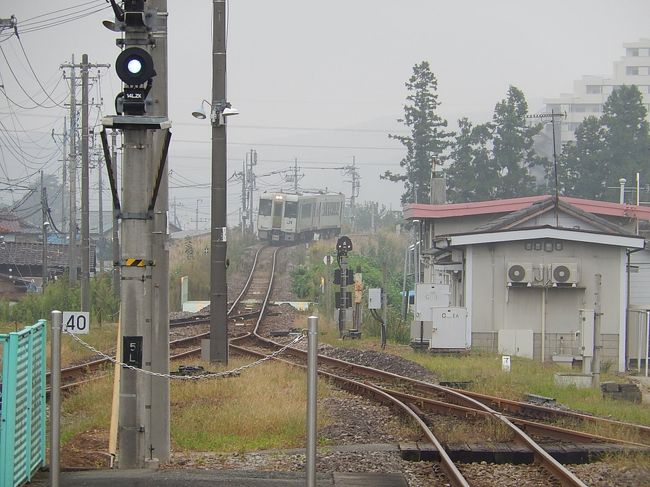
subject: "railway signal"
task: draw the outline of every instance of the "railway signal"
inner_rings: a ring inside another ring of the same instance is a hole
[[[337,262],[340,268],[335,270],[335,283],[340,284],[340,291],[335,293],[335,298],[336,306],[339,310],[338,321],[338,325],[340,338],[345,337],[345,327],[347,310],[352,307],[352,293],[347,291],[348,285],[352,283],[352,274],[347,266],[347,258],[348,252],[352,251],[353,245],[349,237],[345,236],[340,236],[336,243],[337,257]]]
[[[170,123],[165,114],[155,115],[154,104],[148,100],[156,73],[151,52],[166,28],[162,22],[167,12],[160,12],[153,6],[161,3],[153,0],[125,0],[123,9],[114,0],[110,0],[115,16],[115,22],[105,21],[104,25],[111,30],[126,34],[115,42],[122,50],[116,60],[116,71],[125,86],[115,99],[116,115],[104,117],[101,135],[114,205],[120,222],[121,245],[119,259],[113,264],[120,267],[121,335],[122,352],[120,362],[134,367],[120,369],[117,439],[118,468],[142,468],[168,457],[168,426],[169,420],[168,385],[138,370],[161,373],[168,371],[169,350],[166,339],[168,332],[154,314],[154,280],[160,283],[160,271],[156,270],[154,239],[154,229],[160,226],[160,217],[156,217],[156,204],[163,179],[170,138]],[[117,182],[110,163],[111,157],[106,132],[106,127],[121,130],[123,134],[122,183],[122,202],[117,189]]]

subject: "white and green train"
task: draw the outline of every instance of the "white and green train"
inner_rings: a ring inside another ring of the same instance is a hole
[[[259,239],[272,242],[285,242],[308,241],[316,239],[333,237],[340,234],[345,196],[340,193],[303,193],[295,194],[279,192],[265,193],[260,196],[257,223],[258,235]]]

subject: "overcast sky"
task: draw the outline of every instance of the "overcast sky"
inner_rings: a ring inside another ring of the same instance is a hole
[[[359,201],[376,201],[398,210],[403,186],[379,180],[379,174],[389,169],[397,172],[404,150],[386,135],[405,130],[396,120],[402,115],[406,90],[404,85],[416,63],[428,61],[439,82],[440,113],[453,125],[463,115],[479,123],[490,118],[495,104],[502,99],[511,83],[524,91],[531,111],[541,110],[543,99],[571,91],[574,80],[588,74],[611,75],[613,62],[625,54],[622,44],[650,37],[650,3],[646,0],[547,0],[539,3],[526,0],[462,0],[452,1],[412,0],[331,0],[325,3],[306,0],[230,0],[227,55],[229,100],[241,113],[228,121],[228,174],[240,171],[245,152],[255,148],[258,154],[257,175],[289,169],[297,158],[303,189],[329,189],[350,194],[350,178],[334,168],[356,162],[362,175]],[[17,17],[21,44],[5,30],[0,38],[0,83],[6,87],[0,98],[0,180],[25,185],[25,178],[44,166],[45,173],[60,174],[60,156],[50,131],[61,132],[66,108],[36,108],[21,87],[42,105],[51,106],[27,64],[28,58],[40,82],[57,102],[64,100],[67,87],[59,65],[87,53],[92,63],[113,63],[119,51],[115,44],[115,34],[101,26],[102,19],[112,19],[112,12],[104,0],[3,0],[0,4],[0,18]],[[170,150],[170,202],[176,197],[178,214],[186,228],[193,228],[198,199],[199,227],[208,228],[210,189],[204,186],[210,175],[210,124],[193,119],[191,113],[203,99],[211,99],[211,0],[169,0],[169,55],[170,113],[174,133]],[[120,84],[112,69],[102,71],[101,88],[105,114],[110,114]],[[293,186],[279,174],[258,178],[259,190],[289,189]],[[234,180],[228,187],[230,222],[237,217],[242,185]],[[0,185],[0,202],[9,204],[24,193],[4,191],[5,184]],[[103,9],[93,14],[63,24],[70,17]],[[111,199],[106,191],[105,208]],[[99,98],[98,86],[92,96]]]

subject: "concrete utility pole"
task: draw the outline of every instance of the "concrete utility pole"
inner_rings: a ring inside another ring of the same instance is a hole
[[[102,168],[102,158],[99,152],[96,153],[97,159],[98,181],[98,224],[99,228],[98,251],[96,249],[96,260],[99,260],[99,271],[102,275],[104,272],[104,256],[105,244],[103,218],[103,191]]]
[[[56,137],[61,137],[62,147],[62,169],[61,202],[61,220],[60,224],[62,229],[65,228],[66,223],[65,198],[67,182],[67,165],[68,161],[67,144],[67,138],[68,134],[67,129],[67,118],[64,116],[63,128],[63,132],[59,134],[55,134],[53,129],[51,134],[54,141],[56,142]]]
[[[89,155],[88,132],[88,118],[89,114],[88,99],[88,55],[83,53],[81,67],[82,89],[82,112],[81,116],[82,128],[82,159],[81,200],[82,206],[81,227],[81,311],[90,311],[89,277]]]
[[[68,174],[70,183],[69,214],[68,251],[69,283],[74,286],[77,281],[76,233],[76,163],[77,159],[76,134],[77,127],[76,104],[76,66],[74,62],[74,54],[71,57],[71,63],[61,65],[61,68],[70,68],[70,141],[69,164]]]
[[[592,366],[593,367],[592,384],[593,387],[599,387],[600,383],[600,376],[601,360],[603,344],[601,330],[601,324],[602,314],[601,310],[602,288],[602,274],[595,274],[594,285],[594,346]]]
[[[112,235],[112,258],[114,265],[113,264],[112,281],[112,289],[115,296],[120,295],[120,268],[118,264],[120,256],[119,237],[119,210],[113,206]],[[113,130],[111,133],[111,141],[112,153],[110,162],[113,174],[117,183],[118,179],[117,147],[117,130]]]
[[[247,220],[251,233],[253,233],[253,222],[254,218],[253,213],[254,204],[253,197],[254,199],[255,181],[255,175],[253,170],[253,166],[257,165],[257,154],[256,150],[252,149],[250,151],[250,157],[248,160],[247,173],[246,177],[247,185],[247,196],[248,200],[247,207],[248,214],[247,215]]]
[[[103,23],[111,30],[125,32],[124,38],[116,40],[119,47],[125,47],[116,60],[116,71],[123,83],[123,90],[116,99],[117,115],[103,118],[104,127],[123,129],[122,186],[122,203],[118,198],[114,173],[110,174],[114,207],[119,208],[121,248],[117,265],[121,266],[120,299],[122,362],[134,368],[122,368],[119,392],[118,445],[118,464],[121,469],[138,468],[155,465],[168,454],[168,439],[165,434],[169,426],[161,423],[168,419],[169,398],[166,392],[166,378],[154,378],[148,372],[168,371],[168,333],[161,323],[167,318],[166,296],[160,297],[161,287],[168,285],[165,277],[155,272],[154,254],[164,260],[166,256],[153,250],[155,243],[163,245],[166,237],[166,210],[161,209],[158,197],[164,173],[170,134],[167,116],[153,115],[159,111],[166,111],[165,88],[155,93],[151,92],[157,67],[164,73],[164,64],[155,67],[151,51],[158,40],[160,17],[155,9],[141,1],[127,1],[123,8],[111,1],[116,21]],[[104,153],[109,154],[105,129],[101,134]],[[164,139],[154,136],[152,131],[164,130]],[[161,351],[159,344],[164,337],[165,344]],[[164,56],[164,48],[155,54]],[[152,106],[157,104],[164,104],[163,109]],[[162,229],[154,238],[155,229]]]
[[[163,374],[169,374],[169,301],[168,297],[169,261],[168,209],[169,205],[168,171],[164,170],[154,208],[152,244],[152,254],[155,265],[152,270],[152,282],[154,297],[152,301],[152,333],[151,337],[152,355],[151,371]],[[149,0],[149,5],[157,11],[157,19],[153,33],[154,41],[151,52],[157,75],[150,94],[153,102],[151,112],[155,116],[168,117],[168,59],[167,0]],[[152,453],[163,463],[168,461],[170,456],[170,395],[169,380],[154,376],[151,380],[152,395],[151,414],[151,443]],[[164,137],[162,131],[155,131],[153,135],[153,148],[163,147]],[[161,163],[167,168],[166,161],[156,160],[158,150],[151,151],[152,159],[149,166],[155,168]]]
[[[211,362],[227,363],[229,358],[227,312],[226,256],[227,252],[226,230],[227,226],[227,139],[225,118],[223,112],[227,105],[226,96],[226,0],[213,0],[213,67],[211,116],[212,128],[212,169],[211,202],[211,281],[209,358]]]
[[[294,189],[294,193],[297,194],[298,192],[298,167],[297,158],[294,158],[294,170],[293,177]]]
[[[48,225],[49,227],[48,216],[47,189],[44,185],[43,172],[41,169],[40,173],[41,179],[41,195],[42,217],[42,289],[44,293],[47,282],[48,272],[47,233]]]

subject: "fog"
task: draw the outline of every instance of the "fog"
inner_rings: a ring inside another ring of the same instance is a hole
[[[318,2],[291,0],[234,0],[229,2],[227,59],[228,99],[241,113],[228,121],[228,175],[240,170],[245,153],[254,148],[258,154],[258,186],[261,191],[294,187],[279,174],[260,176],[287,169],[298,161],[301,189],[329,189],[350,195],[350,178],[334,168],[352,164],[353,157],[362,177],[358,201],[375,201],[398,210],[403,186],[378,179],[386,169],[399,172],[399,162],[405,153],[401,145],[386,135],[407,130],[399,122],[407,93],[404,85],[416,63],[427,60],[438,80],[440,112],[453,125],[462,115],[478,122],[490,119],[495,104],[502,99],[511,83],[524,91],[531,111],[542,109],[542,100],[572,90],[572,81],[588,74],[611,75],[612,63],[624,54],[622,44],[649,37],[650,2],[646,0],[586,0],[533,2],[522,0],[469,0],[452,2],[363,0]],[[87,53],[93,63],[113,63],[119,51],[115,44],[116,34],[101,26],[102,19],[113,19],[109,5],[102,1],[60,0],[4,0],[0,5],[0,19],[16,15],[21,44],[6,29],[0,37],[0,81],[5,91],[0,93],[0,177],[10,185],[0,185],[0,202],[11,205],[25,193],[19,187],[38,180],[41,167],[48,174],[60,174],[60,153],[50,131],[61,132],[66,107],[21,109],[4,96],[26,107],[34,106],[21,87],[43,105],[51,105],[31,72],[27,58],[48,93],[61,78],[60,64]],[[192,118],[191,113],[203,99],[211,99],[211,35],[212,1],[169,0],[169,94],[173,136],[170,151],[170,198],[184,227],[193,228],[198,199],[199,227],[207,228],[209,220],[210,124]],[[95,82],[91,96],[103,100],[103,114],[114,114],[113,101],[120,83],[112,70],[102,70],[101,91]],[[228,186],[229,222],[237,222],[242,183],[233,179]],[[104,9],[67,23],[59,23],[81,8]],[[64,100],[68,84],[62,80],[50,96],[57,101]],[[77,5],[82,6],[49,16],[35,17]],[[105,208],[109,208],[110,194],[105,190]]]

